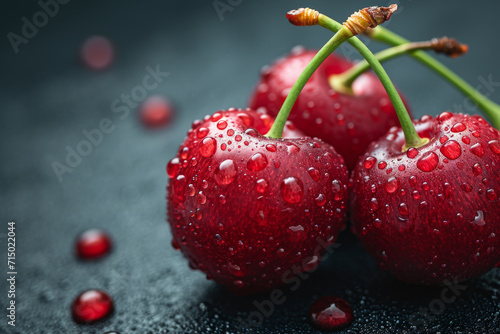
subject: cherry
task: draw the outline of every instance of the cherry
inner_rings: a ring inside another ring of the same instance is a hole
[[[384,88],[376,76],[370,73],[363,74],[353,84],[353,94],[347,94],[336,91],[330,85],[329,78],[333,75],[345,72],[353,66],[351,62],[336,54],[332,54],[313,75],[305,87],[294,106],[289,118],[301,130],[308,135],[318,137],[333,145],[344,158],[350,171],[359,157],[363,153],[370,142],[380,137],[391,127],[397,124],[397,116]],[[279,60],[273,65],[262,72],[261,78],[250,100],[250,108],[264,108],[272,115],[276,115],[293,84],[301,72],[314,56],[317,51],[295,48],[291,54]]]
[[[343,299],[333,296],[328,296],[317,299],[313,304],[310,309],[309,317],[313,325],[319,329],[324,331],[337,330],[347,326],[353,321],[353,312],[350,305]]]
[[[103,70],[108,67],[109,67],[113,60],[114,56],[114,50],[113,46],[110,41],[106,38],[102,36],[92,36],[85,41],[82,47],[81,52],[81,57],[85,65],[92,69],[97,70]]]
[[[91,229],[86,231],[79,235],[76,241],[75,249],[77,256],[83,259],[93,259],[101,257],[108,254],[110,252],[112,245],[111,239],[107,233],[101,230],[97,229]]]
[[[499,176],[500,156],[500,133],[480,117],[444,112],[436,118],[425,116],[414,124],[420,136],[431,139],[423,146],[403,151],[404,137],[402,129],[394,127],[387,135],[372,143],[365,154],[359,161],[353,173],[354,186],[351,213],[354,229],[365,247],[376,259],[382,268],[386,268],[403,281],[427,284],[441,284],[447,280],[464,280],[488,272],[500,259],[500,249],[498,245],[500,232],[500,180]]]
[[[151,128],[160,128],[165,126],[169,124],[172,120],[174,111],[173,107],[169,101],[165,98],[161,96],[151,96],[146,99],[141,105],[139,115],[140,119],[144,126]]]
[[[288,278],[301,272],[314,269],[319,263],[326,247],[334,242],[339,231],[343,229],[346,209],[348,175],[343,158],[328,144],[314,138],[282,138],[288,116],[298,96],[314,72],[337,47],[350,38],[368,28],[384,22],[390,17],[382,7],[371,7],[366,15],[372,18],[366,21],[356,12],[346,22],[344,27],[321,48],[301,74],[291,89],[270,129],[254,111],[232,109],[221,111],[194,122],[176,157],[168,163],[167,170],[170,180],[168,185],[167,208],[173,236],[173,247],[181,250],[188,259],[192,268],[199,269],[218,282],[238,293],[248,293],[268,290],[285,282]],[[358,29],[351,29],[354,23]]]
[[[207,276],[239,293],[249,293],[270,289],[282,283],[282,277],[291,274],[291,268],[297,267],[301,271],[310,270],[317,266],[325,249],[318,245],[320,239],[326,244],[333,244],[339,231],[344,228],[344,219],[346,208],[348,175],[341,156],[329,145],[318,139],[308,138],[278,139],[265,137],[272,123],[263,121],[263,115],[251,110],[231,109],[215,113],[201,121],[194,122],[176,157],[169,162],[167,169],[170,180],[168,187],[168,214],[174,240],[173,245],[189,259],[191,267],[205,272]]]
[[[91,323],[103,319],[112,313],[113,309],[113,302],[110,296],[101,290],[87,290],[76,297],[71,307],[73,319],[79,323]]]

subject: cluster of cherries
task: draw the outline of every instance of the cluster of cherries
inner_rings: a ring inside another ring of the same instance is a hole
[[[296,25],[319,25],[339,32],[318,52],[298,49],[264,70],[250,102],[250,108],[221,110],[193,123],[176,156],[167,165],[168,183],[167,210],[173,236],[172,246],[187,257],[191,268],[203,271],[207,276],[239,294],[267,291],[283,284],[294,268],[309,272],[319,264],[326,245],[333,245],[339,232],[344,229],[348,211],[352,222],[352,230],[383,270],[387,270],[405,282],[429,285],[440,285],[447,281],[461,281],[483,274],[500,262],[500,132],[481,117],[444,112],[435,117],[426,115],[413,122],[403,102],[379,62],[409,51],[424,63],[429,57],[417,49],[433,48],[454,57],[468,50],[465,46],[446,38],[425,43],[409,43],[377,26],[388,19],[398,6],[366,8],[354,14],[342,25],[315,11],[305,9],[289,12],[287,18]],[[368,31],[372,37],[400,45],[375,56],[353,35]],[[347,39],[366,59],[366,63],[355,65],[332,52]],[[480,104],[494,121],[500,120],[500,109],[490,104]],[[331,304],[323,301],[315,305],[331,311]],[[365,71],[372,66],[378,77]],[[477,93],[469,92],[478,99],[486,99]],[[339,323],[326,315],[327,322]]]

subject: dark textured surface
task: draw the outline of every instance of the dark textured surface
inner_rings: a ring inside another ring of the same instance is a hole
[[[210,1],[70,2],[15,55],[5,36],[2,43],[1,117],[0,233],[7,233],[7,220],[15,220],[17,236],[17,325],[14,329],[6,325],[7,285],[3,278],[0,290],[0,333],[101,333],[111,330],[127,333],[239,333],[238,317],[246,318],[256,309],[252,302],[267,299],[266,295],[238,298],[187,267],[187,262],[170,245],[170,232],[165,219],[165,166],[182,140],[193,119],[233,106],[244,108],[261,66],[286,53],[296,44],[319,48],[331,35],[319,28],[300,28],[289,25],[283,16],[287,10],[305,5],[316,8],[341,21],[355,10],[374,3],[366,1],[273,1],[265,11],[258,7],[270,2],[244,0],[220,20]],[[348,300],[354,309],[355,319],[347,333],[495,333],[499,326],[500,269],[496,269],[484,276],[465,283],[466,289],[423,326],[412,327],[410,315],[437,303],[443,289],[416,287],[399,283],[379,269],[347,230],[341,237],[333,255],[295,291],[283,286],[286,299],[260,327],[253,329],[254,333],[314,333],[306,318],[309,307],[317,297],[332,294]],[[444,61],[475,86],[491,74],[494,81],[498,77],[496,31],[484,33],[485,26],[494,30],[500,3],[474,2],[474,7],[432,2],[433,14],[420,2],[407,0],[400,3],[404,9],[392,18],[389,27],[412,39],[424,39],[447,34],[469,44],[470,53],[461,59]],[[178,113],[174,123],[164,131],[146,131],[139,125],[134,109],[123,121],[110,109],[111,102],[141,83],[146,72],[145,66],[157,66],[170,74],[154,92],[168,96],[176,103]],[[436,114],[457,105],[464,105],[464,98],[429,71],[408,59],[398,59],[387,66],[389,73],[407,97],[415,115]],[[95,325],[75,325],[70,316],[70,304],[77,293],[89,288],[101,288],[115,299],[116,311],[112,317]],[[110,118],[116,128],[60,183],[51,168],[52,161],[64,161],[67,145],[74,147],[84,138],[81,131],[95,129],[104,117]],[[97,74],[81,67],[77,57],[78,49],[84,39],[95,32],[108,36],[116,44],[117,58],[110,70]],[[109,231],[115,242],[113,254],[99,261],[80,263],[73,255],[73,239],[80,231],[99,226]],[[20,32],[23,16],[30,16],[39,9],[35,1],[18,1],[2,11],[2,33]],[[6,273],[6,235],[0,235],[0,273]],[[482,28],[466,20],[485,22]],[[417,27],[421,15],[425,24]]]

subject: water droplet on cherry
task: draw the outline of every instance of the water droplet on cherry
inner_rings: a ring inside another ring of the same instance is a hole
[[[288,177],[282,181],[281,186],[281,191],[283,199],[289,203],[294,204],[300,202],[303,196],[303,187],[302,182],[298,179],[294,177]]]
[[[199,151],[202,156],[206,158],[208,158],[214,155],[216,151],[217,147],[217,142],[214,138],[210,137],[208,137],[202,140],[200,144]]]
[[[73,319],[79,323],[91,323],[102,319],[111,314],[113,310],[113,302],[110,296],[101,290],[87,290],[76,297],[71,308]]]
[[[435,152],[426,152],[417,162],[417,167],[424,172],[430,172],[434,170],[437,166],[439,161],[439,158]]]
[[[255,153],[250,159],[247,164],[247,168],[251,171],[258,171],[262,170],[267,166],[268,162],[267,157],[264,155],[260,153]]]
[[[450,140],[445,143],[440,149],[441,153],[449,159],[452,160],[456,159],[460,156],[462,152],[460,144],[458,142],[454,140]]]
[[[220,185],[227,185],[233,182],[236,176],[237,172],[237,168],[233,160],[228,159],[228,160],[223,161],[217,168],[215,173],[214,176],[215,181]]]

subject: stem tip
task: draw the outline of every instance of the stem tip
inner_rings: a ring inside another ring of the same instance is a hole
[[[395,4],[393,4],[388,7],[381,7],[375,6],[362,9],[352,14],[343,25],[351,31],[353,35],[357,35],[363,33],[370,28],[374,28],[379,25],[389,20],[393,13],[397,10],[398,6]]]
[[[300,9],[290,11],[285,15],[291,24],[298,26],[312,26],[318,24],[318,18],[320,14],[318,11],[308,8],[298,8]]]

